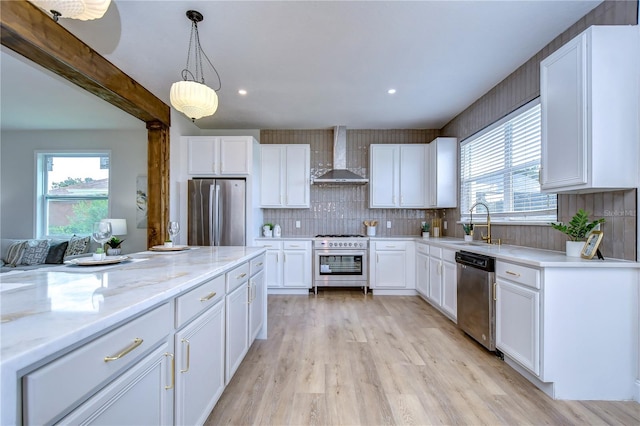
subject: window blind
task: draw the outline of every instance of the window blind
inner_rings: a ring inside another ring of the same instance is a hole
[[[539,100],[526,105],[490,127],[464,141],[461,145],[460,186],[461,220],[468,220],[470,215],[469,210],[475,202],[484,202],[490,209],[492,221],[500,222],[521,221],[555,221],[557,217],[557,195],[540,192],[539,175],[541,152],[541,111]],[[485,214],[485,208],[479,207],[477,214]]]

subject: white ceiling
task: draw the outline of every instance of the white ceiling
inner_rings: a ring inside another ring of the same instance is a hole
[[[196,9],[205,16],[199,27],[203,48],[221,75],[222,89],[218,92],[220,104],[216,115],[195,121],[203,129],[235,129],[328,128],[340,124],[353,128],[440,128],[537,52],[554,38],[601,2],[576,0],[494,1],[170,1],[113,0],[103,19],[85,22],[61,19],[60,23],[168,104],[170,84],[179,79],[185,65],[191,22],[184,16],[187,9]],[[8,58],[3,48],[1,91],[1,128],[99,128],[139,126],[140,122],[129,118],[100,100],[69,88],[67,83],[43,83],[34,69],[25,71],[24,61]],[[209,86],[216,86],[214,73],[207,68],[205,77]],[[398,90],[393,96],[386,93],[389,87]],[[248,90],[246,97],[238,94],[240,88]],[[18,89],[16,82],[29,82]]]

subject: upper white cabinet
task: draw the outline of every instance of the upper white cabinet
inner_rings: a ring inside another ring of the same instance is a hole
[[[268,208],[310,208],[310,144],[291,144],[285,145],[277,144],[261,145],[261,207]]]
[[[187,149],[187,163],[188,174],[194,176],[221,176],[244,175],[250,174],[252,162],[252,150],[254,139],[249,136],[225,136],[219,137],[205,136],[203,137],[186,137]]]
[[[638,183],[638,108],[640,93],[638,86],[638,55],[639,36],[636,26],[592,26],[541,62],[542,159],[541,178],[541,190],[556,192],[586,192],[636,187]]]
[[[458,147],[457,138],[449,137],[439,137],[427,145],[428,149],[427,191],[427,208],[452,208],[457,207],[457,193],[458,179],[457,167],[458,159],[457,159]]]
[[[369,191],[370,208],[422,208],[427,207],[426,198],[426,183],[427,146],[423,144],[372,144],[370,148],[370,177]]]

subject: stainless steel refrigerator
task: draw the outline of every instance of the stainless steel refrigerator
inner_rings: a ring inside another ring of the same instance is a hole
[[[193,246],[245,246],[245,232],[246,204],[245,200],[246,184],[244,179],[210,179],[201,178],[188,180],[188,245]]]

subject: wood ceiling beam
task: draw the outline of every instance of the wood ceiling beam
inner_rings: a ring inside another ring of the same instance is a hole
[[[170,107],[55,21],[39,8],[25,0],[20,1],[0,1],[0,14],[1,44],[70,81],[139,119],[145,122],[160,122],[170,127]]]

